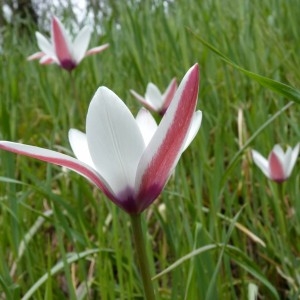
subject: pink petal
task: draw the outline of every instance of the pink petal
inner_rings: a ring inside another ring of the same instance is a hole
[[[28,62],[29,61],[42,58],[44,55],[45,57],[45,53],[43,52],[37,52],[27,57]]]
[[[198,96],[199,78],[199,68],[196,63],[187,73],[183,79],[176,93],[174,98],[164,116],[157,130],[141,158],[138,168],[136,178],[136,190],[138,190],[137,198],[140,202],[139,212],[143,210],[154,201],[161,192],[180,157],[182,148],[191,125],[193,118]]]
[[[76,67],[76,63],[72,57],[69,43],[67,35],[64,30],[63,26],[60,22],[56,17],[53,17],[52,22],[52,36],[55,52],[58,59],[62,68],[69,70],[71,70],[75,68]]]
[[[100,46],[89,49],[85,54],[85,56],[87,56],[99,53],[105,50],[109,47],[109,44],[107,43],[108,44],[104,44]]]
[[[279,183],[284,181],[285,179],[286,181],[286,176],[284,173],[284,169],[282,165],[282,163],[273,150],[270,154],[269,159],[268,158],[269,162],[270,175],[271,179]]]
[[[164,94],[163,93],[164,102],[161,110],[161,114],[164,114],[171,102],[176,92],[177,88],[177,83],[175,78],[173,78],[166,90]]]
[[[111,191],[109,187],[103,178],[94,170],[90,167],[84,163],[70,156],[61,153],[46,149],[38,147],[16,143],[4,141],[0,141],[0,149],[6,150],[15,153],[31,157],[57,165],[66,167],[78,173],[88,179],[107,195],[110,199],[114,201],[115,197]]]
[[[40,61],[40,64],[45,65],[51,64],[53,63],[57,63],[52,57],[45,55],[40,59],[39,63]]]

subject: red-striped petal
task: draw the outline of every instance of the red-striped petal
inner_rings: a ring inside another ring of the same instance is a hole
[[[282,163],[273,150],[270,154],[269,159],[269,163],[270,175],[271,179],[277,182],[283,182],[285,179],[286,181],[286,176],[284,172],[284,169]]]
[[[71,70],[76,67],[76,63],[73,58],[72,56],[68,39],[66,32],[64,30],[63,26],[60,22],[56,17],[53,17],[52,22],[52,36],[55,53],[60,63],[61,67],[62,67],[68,70]]]
[[[173,78],[163,95],[164,101],[162,108],[160,113],[163,115],[169,106],[176,92],[177,88],[177,83],[175,78]]]
[[[43,57],[44,55],[45,57],[45,53],[43,52],[37,52],[27,57],[28,62],[29,61],[39,59]]]
[[[137,100],[149,110],[154,111],[156,111],[156,108],[154,107],[146,101],[146,99],[135,91],[131,89],[130,92]]]
[[[31,157],[47,162],[57,165],[66,167],[78,173],[86,178],[94,184],[108,196],[112,201],[117,202],[114,195],[110,190],[109,186],[105,181],[100,175],[100,174],[84,163],[70,156],[61,153],[46,149],[29,145],[4,141],[0,141],[0,149],[6,150],[15,153]]]
[[[181,154],[182,147],[189,130],[194,114],[198,96],[199,78],[199,68],[197,64],[189,70],[183,79],[177,91],[156,132],[142,156],[138,167],[136,179],[137,201],[139,201],[139,212],[143,210],[154,201],[161,192],[167,181],[173,169],[177,163]]]
[[[105,50],[109,47],[109,44],[107,43],[105,44],[103,44],[103,45],[92,48],[86,51],[85,56],[93,55],[101,52]]]

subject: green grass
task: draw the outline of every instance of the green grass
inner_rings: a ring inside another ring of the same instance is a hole
[[[298,299],[300,294],[300,183],[299,161],[289,180],[285,182],[281,191],[276,184],[268,181],[251,160],[250,149],[256,149],[266,157],[275,143],[294,146],[300,140],[299,117],[299,103],[286,106],[293,99],[293,95],[281,93],[281,85],[275,86],[275,91],[248,76],[222,59],[199,40],[204,40],[242,68],[296,88],[300,81],[299,30],[299,12],[296,0],[286,1],[229,1],[211,0],[201,1],[187,0],[170,3],[167,15],[161,0],[154,6],[148,1],[141,3],[120,1],[114,2],[112,14],[101,20],[103,36],[93,35],[90,47],[109,42],[111,47],[101,54],[86,58],[75,71],[72,78],[56,66],[41,66],[36,62],[27,62],[25,57],[38,50],[33,31],[30,36],[19,33],[16,24],[4,32],[3,52],[0,56],[0,139],[16,141],[70,153],[67,134],[70,127],[84,130],[86,113],[90,100],[98,87],[104,85],[116,92],[135,115],[140,107],[128,91],[133,89],[143,94],[148,82],[152,81],[163,90],[175,75],[179,82],[189,67],[198,62],[201,69],[201,83],[198,106],[203,112],[203,122],[197,137],[183,155],[173,176],[160,197],[144,213],[144,225],[148,230],[148,254],[153,257],[152,269],[154,275],[167,270],[153,281],[161,299],[248,299],[249,289],[258,287],[258,299]],[[72,172],[34,160],[0,151],[0,299],[21,299],[34,286],[33,299],[143,299],[142,285],[134,254],[129,217],[83,178]],[[57,264],[61,268],[55,273],[51,273]],[[45,280],[40,286],[36,285],[44,275]]]

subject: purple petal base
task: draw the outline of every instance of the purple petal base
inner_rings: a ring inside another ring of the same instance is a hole
[[[139,196],[134,195],[133,189],[132,188],[128,188],[122,192],[118,194],[116,202],[114,199],[110,198],[114,203],[124,210],[129,214],[138,214],[145,210],[159,195],[161,192],[163,188],[162,186],[156,184],[152,184],[143,194],[137,195]]]
[[[75,67],[76,69],[77,64],[72,60],[67,59],[65,60],[60,61],[60,66],[64,69],[68,71],[72,71]]]

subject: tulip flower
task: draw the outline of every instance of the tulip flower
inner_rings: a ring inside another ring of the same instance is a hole
[[[160,91],[157,86],[152,83],[150,83],[147,85],[145,97],[142,96],[133,90],[130,90],[131,94],[147,108],[150,110],[157,112],[162,115],[165,113],[173,98],[175,94],[177,87],[176,79],[174,77],[163,94]]]
[[[298,143],[293,150],[290,146],[285,153],[280,145],[275,145],[273,149],[269,155],[268,160],[264,158],[261,154],[254,150],[252,150],[252,155],[254,163],[255,163],[268,178],[279,183],[280,183],[288,179],[291,174],[297,159],[299,152],[300,147],[300,143]]]
[[[158,126],[148,111],[142,110],[135,119],[125,104],[119,97],[106,87],[100,87],[95,94],[89,106],[86,122],[86,134],[75,129],[69,130],[69,141],[76,158],[61,153],[38,147],[5,141],[0,141],[0,148],[6,150],[69,168],[85,177],[96,186],[111,200],[129,214],[136,215],[142,212],[159,196],[173,171],[182,153],[193,139],[200,127],[202,112],[195,110],[197,102],[199,82],[199,71],[197,63],[186,73],[170,105]]]
[[[76,37],[73,42],[70,36],[66,31],[64,27],[60,21],[54,16],[51,23],[51,42],[39,32],[36,32],[36,36],[39,48],[40,48],[41,52],[35,53],[27,58],[29,60],[40,59],[40,64],[48,64],[55,63],[64,69],[71,71],[79,64],[84,57],[101,52],[107,48],[108,48],[109,44],[105,44],[91,49],[87,51],[87,50],[91,35],[90,29],[86,26],[82,28]]]

